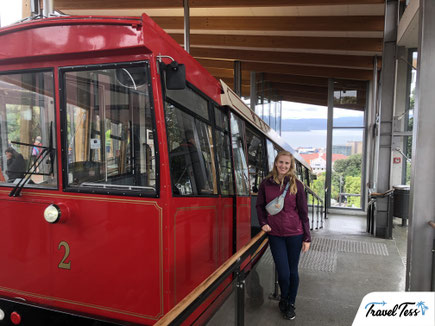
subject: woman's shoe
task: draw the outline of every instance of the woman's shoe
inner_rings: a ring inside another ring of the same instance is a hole
[[[289,304],[287,308],[287,310],[284,314],[284,319],[292,320],[295,319],[296,316],[294,308],[294,305],[290,304]]]

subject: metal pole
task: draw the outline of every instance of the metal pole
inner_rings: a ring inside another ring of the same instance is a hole
[[[256,73],[255,71],[251,71],[250,74],[250,106],[251,110],[255,112],[255,107],[257,103],[257,96],[256,77]]]
[[[244,326],[244,317],[245,289],[245,284],[244,273],[240,271],[240,267],[239,267],[237,272],[236,273],[237,277],[236,288],[236,325],[239,326]]]
[[[241,87],[242,83],[241,68],[241,62],[237,60],[235,61],[234,62],[234,89],[235,93],[241,97]]]
[[[53,4],[53,0],[43,0],[43,13],[44,17],[48,17],[49,15],[53,13],[54,9],[52,8],[54,8]]]
[[[326,176],[325,185],[326,191],[325,206],[325,210],[330,207],[332,176],[332,158],[333,122],[333,117],[334,95],[334,83],[333,79],[329,78],[328,81],[328,103],[327,126],[327,149],[326,172]]]
[[[278,274],[276,269],[276,265],[274,263],[274,292],[269,295],[269,299],[274,300],[280,300],[279,289]]]
[[[189,0],[183,0],[184,10],[184,48],[186,52],[190,53],[190,17]]]

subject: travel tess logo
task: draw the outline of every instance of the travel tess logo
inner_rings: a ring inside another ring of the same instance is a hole
[[[415,317],[423,315],[424,316],[426,312],[429,308],[426,306],[424,301],[414,302],[404,302],[396,304],[391,308],[384,306],[388,304],[384,301],[380,302],[371,302],[365,305],[365,310],[367,310],[365,317],[370,317]]]

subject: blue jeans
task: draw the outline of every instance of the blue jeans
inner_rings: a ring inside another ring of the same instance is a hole
[[[298,267],[301,249],[302,249],[302,245],[303,235],[283,237],[269,235],[269,244],[278,274],[278,280],[281,291],[281,298],[288,300],[289,303],[293,304],[295,303],[299,282]]]

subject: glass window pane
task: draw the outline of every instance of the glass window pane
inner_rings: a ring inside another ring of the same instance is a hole
[[[216,126],[217,126],[227,131],[229,130],[228,125],[228,118],[227,114],[217,107],[214,107],[215,115]]]
[[[363,129],[334,129],[333,131],[332,180],[331,206],[336,207],[344,207],[361,208],[361,189],[362,167],[362,155],[363,133]]]
[[[270,140],[266,140],[267,148],[268,166],[268,172],[271,172],[273,168],[275,156],[276,156],[276,149],[275,151],[274,145]]]
[[[237,192],[238,195],[249,195],[249,183],[248,168],[246,160],[246,156],[244,148],[244,142],[242,132],[243,128],[242,121],[233,114],[231,114],[231,120],[232,142],[233,151],[235,167],[235,172]]]
[[[248,162],[249,174],[251,189],[251,194],[257,195],[258,189],[261,182],[266,175],[265,166],[265,154],[264,147],[262,139],[247,128],[246,131],[246,136],[248,156]]]
[[[221,195],[234,195],[234,190],[233,179],[232,168],[230,152],[230,136],[222,132],[218,131],[216,134],[217,158],[218,156],[219,173],[220,177],[219,179],[221,191]]]
[[[217,194],[216,172],[212,142],[212,131],[211,127],[167,102],[166,105],[166,116],[168,140],[170,164],[173,188],[174,194],[185,195],[198,195]]]
[[[152,113],[149,99],[148,76],[148,69],[144,66],[135,67],[106,69],[68,72],[64,73],[65,97],[67,116],[67,166],[68,186],[73,187],[85,187],[95,189],[116,190],[134,190],[154,194],[156,190],[156,175],[155,146],[153,132]]]
[[[353,110],[347,109],[343,109],[334,107],[333,112],[333,127],[364,127],[364,111]]]
[[[195,92],[191,88],[186,87],[185,89],[181,90],[166,90],[166,96],[172,100],[180,104],[186,108],[194,112],[205,119],[209,121],[208,105],[208,101]]]
[[[33,172],[30,180],[26,186],[33,187],[37,186],[53,188],[57,186],[55,148],[49,152],[48,147],[50,143],[55,147],[55,131],[54,80],[52,72],[29,72],[4,75],[0,75],[0,148],[2,155],[0,159],[0,185],[6,185],[19,182],[25,175],[27,171]]]

